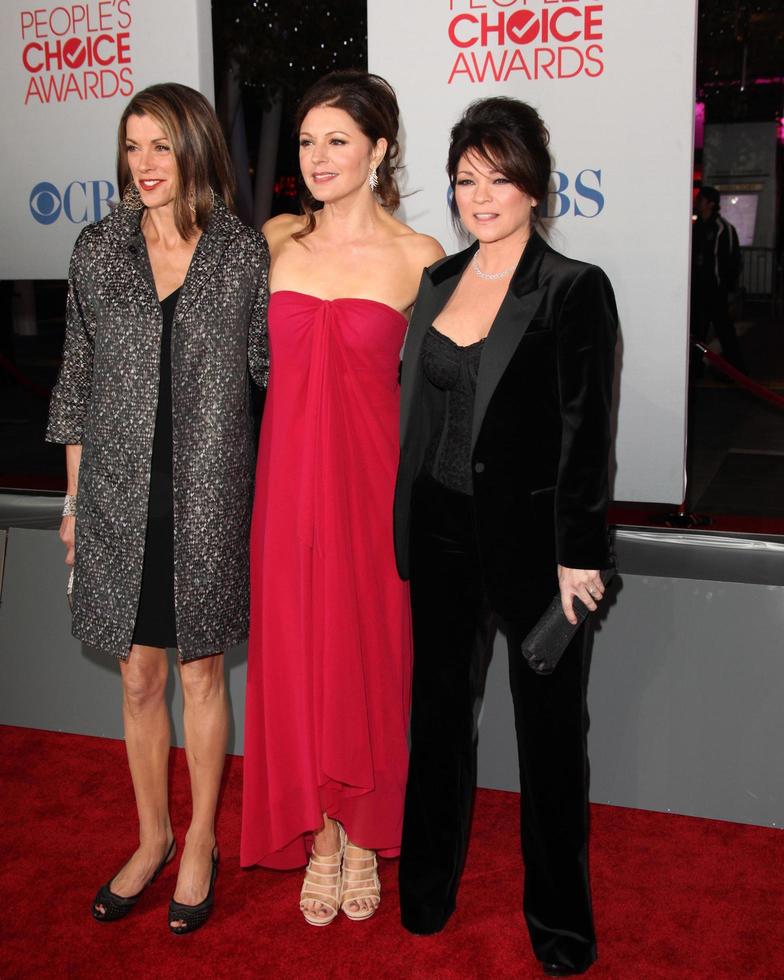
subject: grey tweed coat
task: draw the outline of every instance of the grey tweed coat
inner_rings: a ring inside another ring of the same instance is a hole
[[[73,634],[87,644],[126,660],[133,635],[141,587],[153,440],[158,394],[162,315],[140,226],[140,213],[122,206],[79,234],[70,265],[65,345],[61,370],[51,399],[47,441],[82,445],[77,504],[75,573],[73,596]],[[172,379],[175,601],[179,655],[186,660],[221,651],[247,637],[249,610],[249,530],[255,450],[251,416],[249,372],[258,385],[266,386],[269,362],[266,329],[269,252],[263,236],[244,225],[219,200],[198,243],[176,307],[172,338]]]

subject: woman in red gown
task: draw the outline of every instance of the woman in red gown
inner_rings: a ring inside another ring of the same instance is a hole
[[[304,216],[281,215],[264,225],[271,252],[269,326],[271,373],[261,432],[251,544],[251,628],[249,648],[241,864],[286,869],[304,865],[312,848],[299,905],[308,923],[325,926],[341,908],[352,920],[370,917],[381,899],[375,857],[399,853],[406,774],[411,655],[408,590],[395,572],[391,507],[398,457],[399,359],[410,309],[423,269],[444,253],[434,240],[418,234],[391,216],[400,201],[394,175],[397,152],[398,108],[394,92],[382,78],[362,72],[336,72],[318,81],[297,110]]]

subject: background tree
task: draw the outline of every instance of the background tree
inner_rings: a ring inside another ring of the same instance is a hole
[[[288,139],[295,105],[308,86],[320,76],[334,69],[367,67],[367,21],[365,0],[342,0],[332,8],[305,0],[214,0],[212,13],[215,63],[218,93],[217,108],[234,160],[238,190],[238,214],[249,223],[258,228],[271,214],[276,174],[282,167],[296,173],[293,140]],[[285,136],[281,146],[281,129]]]

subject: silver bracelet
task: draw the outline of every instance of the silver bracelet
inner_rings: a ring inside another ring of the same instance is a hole
[[[62,512],[62,517],[76,516],[77,510],[77,496],[66,494],[64,500],[64,504]]]

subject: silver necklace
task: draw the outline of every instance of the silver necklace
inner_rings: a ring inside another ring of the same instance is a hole
[[[480,267],[478,261],[478,253],[474,253],[472,260],[472,266],[475,273],[480,279],[488,281],[496,281],[501,279],[514,272],[516,265],[507,269],[492,274],[484,272]]]

